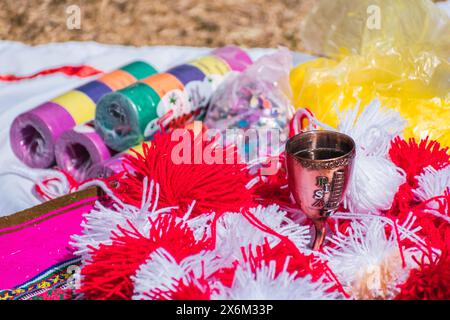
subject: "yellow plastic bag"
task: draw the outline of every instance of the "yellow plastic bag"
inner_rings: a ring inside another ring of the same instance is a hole
[[[353,106],[359,99],[362,105],[366,105],[377,96],[384,106],[395,108],[409,122],[404,134],[406,138],[413,136],[420,138],[428,136],[450,147],[450,19],[429,0],[362,0],[358,1],[346,0],[338,0],[332,1],[320,0],[303,23],[302,30],[305,47],[314,54],[327,57],[301,64],[292,70],[290,79],[294,97],[293,103],[297,107],[308,107],[320,121],[333,126],[337,125],[337,111],[334,105],[341,111]]]

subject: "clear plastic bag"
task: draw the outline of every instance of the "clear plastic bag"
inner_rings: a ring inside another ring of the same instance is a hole
[[[288,123],[294,111],[290,101],[292,96],[289,81],[289,73],[292,67],[292,54],[285,48],[280,48],[274,53],[262,57],[240,74],[232,74],[217,90],[213,95],[205,119],[206,127],[219,130],[224,138],[230,139],[230,132],[235,132],[234,141],[242,141],[243,137],[250,129],[254,129],[257,134],[265,134],[271,130],[276,130],[280,138],[276,146],[269,143],[266,154],[259,154],[259,156],[275,155],[279,153],[288,135]],[[247,154],[257,147],[258,142],[254,140],[245,142],[243,153]]]
[[[428,136],[450,146],[450,18],[429,0],[363,0],[359,1],[343,0],[330,1],[320,0],[302,25],[302,37],[305,47],[317,55],[324,57],[298,66],[291,73],[291,84],[293,91],[293,102],[296,107],[307,107],[318,120],[332,126],[337,125],[337,111],[345,110],[355,105],[359,99],[364,106],[377,97],[384,106],[396,109],[409,122],[404,136],[422,138]]]

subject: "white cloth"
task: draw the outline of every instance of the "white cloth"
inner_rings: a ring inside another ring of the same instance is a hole
[[[18,42],[8,41],[0,41],[0,74],[28,75],[33,74],[41,70],[66,65],[89,65],[104,71],[111,71],[122,65],[135,60],[143,60],[149,62],[161,71],[208,53],[212,48],[205,48],[170,46],[132,47],[116,45],[108,45],[91,42],[69,42],[30,46]],[[0,216],[5,216],[40,203],[32,193],[34,184],[31,180],[16,174],[4,174],[7,172],[28,170],[31,178],[36,177],[41,171],[25,167],[12,153],[9,142],[9,127],[16,116],[56,96],[93,79],[72,77],[61,74],[54,74],[33,79],[14,82],[0,82]],[[248,49],[247,51],[254,60],[265,54],[272,52],[276,49]],[[294,65],[313,59],[310,55],[299,53],[294,53]],[[450,0],[436,4],[450,16]]]
[[[133,47],[100,44],[93,42],[74,42],[58,43],[35,46],[29,46],[18,42],[6,41],[0,41],[0,74],[28,75],[33,74],[41,70],[66,65],[89,65],[104,71],[111,71],[122,65],[135,60],[143,60],[149,62],[161,71],[208,53],[211,48],[202,48],[171,46]],[[0,216],[7,215],[30,207],[39,203],[32,193],[34,183],[30,180],[14,174],[5,174],[5,172],[29,169],[31,176],[35,177],[39,170],[32,170],[24,166],[12,153],[9,142],[9,127],[16,116],[56,96],[91,80],[86,78],[69,77],[62,74],[56,74],[14,82],[0,82],[0,199]],[[256,59],[263,55],[274,51],[274,49],[251,49],[246,50],[252,58]],[[306,54],[294,53],[294,65],[314,58]]]

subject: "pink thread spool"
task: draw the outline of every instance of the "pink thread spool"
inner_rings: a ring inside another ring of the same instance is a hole
[[[104,162],[112,157],[116,153],[107,147],[102,138],[96,132],[91,124],[85,124],[65,132],[60,136],[55,145],[55,155],[58,166],[62,169],[70,173],[76,180],[81,181],[85,180],[88,176],[88,172],[93,165]]]
[[[252,64],[252,60],[245,51],[241,48],[233,45],[229,45],[221,48],[215,49],[212,54],[223,59],[230,66],[231,70],[241,72],[245,70],[248,66]]]

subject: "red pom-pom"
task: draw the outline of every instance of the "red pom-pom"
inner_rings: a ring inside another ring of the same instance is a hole
[[[249,247],[248,252],[242,248],[244,261],[249,263],[253,272],[263,265],[268,265],[270,261],[276,261],[275,277],[282,271],[286,265],[286,271],[290,273],[296,272],[296,277],[304,277],[308,275],[312,276],[312,281],[315,281],[321,278],[327,271],[324,263],[320,261],[313,254],[306,255],[297,250],[292,250],[292,246],[288,246],[283,241],[272,248],[267,242],[262,245],[257,246],[253,249]],[[288,263],[286,264],[286,259],[289,259]]]
[[[256,200],[262,204],[267,205],[275,203],[281,205],[281,206],[290,205],[290,191],[288,187],[287,172],[284,164],[285,162],[285,154],[283,153],[277,158],[273,158],[272,161],[277,161],[278,169],[275,174],[268,175],[264,175],[260,174],[258,181],[253,188],[254,190]]]
[[[410,212],[412,207],[418,203],[414,199],[414,195],[412,191],[413,188],[407,183],[400,186],[395,196],[391,208],[385,213],[392,218],[398,217],[400,222],[404,220],[401,218],[406,218],[407,214]]]
[[[441,148],[441,145],[435,140],[422,139],[418,144],[414,138],[410,138],[408,142],[397,136],[391,143],[389,155],[394,164],[403,169],[407,175],[407,182],[413,187],[417,187],[417,183],[416,176],[420,174],[425,167],[431,166],[437,170],[443,168],[450,163],[450,156],[448,153],[448,148]]]
[[[192,273],[187,281],[182,279],[178,280],[175,286],[174,284],[175,290],[170,290],[166,291],[160,290],[154,290],[146,295],[152,300],[210,300],[213,291],[210,286],[207,280],[202,277],[196,280]]]
[[[108,182],[114,181],[114,192],[122,201],[136,206],[140,206],[143,189],[143,178],[147,177],[160,185],[158,208],[177,206],[173,212],[179,216],[183,216],[193,204],[192,217],[205,213],[214,212],[218,214],[228,211],[238,211],[242,208],[251,206],[253,202],[253,193],[245,186],[252,178],[247,171],[246,166],[238,161],[236,151],[229,149],[226,153],[223,149],[215,147],[214,142],[195,137],[191,130],[186,130],[185,133],[187,150],[189,154],[185,155],[187,161],[176,164],[172,158],[174,153],[179,154],[180,141],[172,141],[170,134],[157,134],[150,145],[144,144],[143,155],[127,156],[127,173],[111,177]],[[214,155],[228,155],[228,159],[233,158],[232,163],[226,163],[226,159],[221,163],[206,164],[204,160],[198,159],[200,150],[209,150]]]
[[[192,230],[182,221],[177,221],[175,217],[170,215],[160,215],[152,223],[148,238],[141,234],[131,225],[132,231],[126,230],[118,226],[122,234],[113,234],[112,244],[106,245],[102,244],[97,248],[91,248],[92,257],[82,269],[82,282],[79,291],[84,294],[86,298],[99,300],[110,299],[131,299],[133,292],[133,283],[131,279],[141,264],[147,260],[152,252],[159,248],[165,248],[178,262],[190,255],[196,254],[205,248],[205,243],[196,241]]]
[[[243,262],[248,263],[253,273],[264,265],[268,266],[270,262],[275,261],[275,278],[284,270],[290,273],[296,273],[296,278],[300,277],[311,276],[311,281],[315,282],[325,276],[328,282],[336,284],[329,288],[329,292],[337,290],[347,296],[342,286],[330,269],[326,263],[320,260],[315,256],[311,254],[305,255],[285,241],[282,241],[273,247],[266,241],[263,245],[259,245],[252,248],[251,244],[248,248],[242,247]],[[220,269],[210,277],[217,279],[224,285],[228,287],[232,286],[235,271],[240,261],[235,261],[234,266]]]
[[[413,212],[418,219],[418,223],[422,228],[420,235],[426,239],[430,244],[432,246],[436,248],[442,249],[446,248],[450,251],[450,193],[447,192],[443,195],[432,198],[414,208]]]
[[[400,286],[401,291],[396,298],[398,300],[446,300],[450,299],[450,256],[448,250],[445,248],[439,258],[431,258],[432,254],[425,255],[420,261],[415,261],[419,264],[419,268],[411,270],[408,280],[404,284]]]

